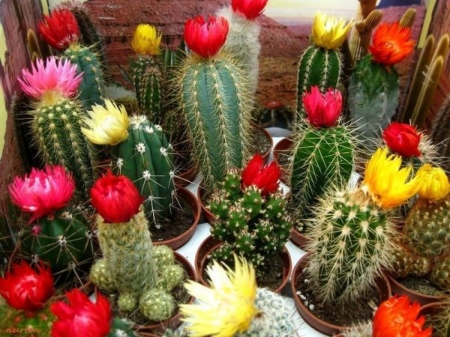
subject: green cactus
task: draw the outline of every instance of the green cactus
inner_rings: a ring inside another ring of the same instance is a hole
[[[327,128],[318,128],[311,126],[307,126],[299,135],[294,142],[293,158],[290,171],[291,172],[290,183],[292,199],[291,202],[295,209],[295,219],[302,220],[314,216],[311,209],[323,195],[327,189],[333,186],[344,186],[348,183],[353,169],[354,143],[352,136],[348,128],[342,126]]]
[[[110,331],[107,337],[130,337],[137,336],[133,329],[133,323],[117,317],[115,317],[112,322],[111,330]]]
[[[79,210],[68,207],[56,211],[54,215],[51,215],[41,218],[31,226],[24,226],[23,230],[19,233],[19,241],[21,252],[31,256],[34,261],[42,260],[46,262],[51,266],[52,272],[56,275],[60,274],[73,273],[77,274],[78,271],[87,269],[92,263],[96,248],[95,243],[95,235],[83,213]]]
[[[145,116],[139,115],[130,117],[130,125],[128,129],[129,136],[127,140],[115,146],[111,147],[110,152],[112,156],[112,168],[114,173],[125,175],[133,181],[138,188],[141,194],[145,199],[144,204],[146,217],[158,228],[158,220],[167,216],[170,212],[174,190],[174,184],[173,179],[175,170],[173,160],[172,147],[168,142],[160,126],[152,124]]]
[[[312,251],[308,267],[305,271],[313,286],[311,289],[320,301],[327,302],[331,301],[343,304],[355,300],[362,294],[375,285],[375,281],[383,269],[390,267],[394,248],[394,238],[396,234],[396,230],[387,213],[368,201],[360,189],[350,191],[346,190],[338,191],[330,191],[316,208],[316,217],[312,221],[309,236],[310,240],[305,249]]]
[[[450,95],[448,95],[439,110],[433,122],[433,123],[430,135],[433,143],[436,144],[437,151],[439,154],[440,158],[449,158],[450,152],[450,139],[449,135],[450,125]],[[450,163],[448,160],[444,165],[439,165],[445,169],[446,171],[450,171]]]
[[[419,277],[426,277],[430,272],[432,268],[432,261],[427,257],[414,254],[404,242],[405,238],[402,236],[402,240],[398,240],[394,249],[393,255],[392,268],[391,274],[396,277],[400,278],[404,278],[408,276],[413,275]]]
[[[398,105],[399,95],[399,80],[398,73],[394,67],[387,68],[383,65],[373,61],[371,55],[365,55],[356,65],[350,78],[348,93],[348,101],[349,117],[357,128],[357,132],[361,140],[375,140],[380,138],[381,133],[389,124],[396,111]]]
[[[436,286],[440,289],[447,292],[450,291],[450,259],[446,256],[439,259],[434,265],[431,271],[430,277],[430,281]]]
[[[219,249],[213,252],[211,257],[229,264],[234,262],[233,253],[239,253],[255,266],[258,273],[258,267],[263,267],[269,257],[280,255],[284,246],[288,240],[290,231],[292,227],[289,216],[286,211],[286,200],[280,191],[268,196],[262,196],[261,191],[252,186],[248,187],[241,191],[240,184],[240,174],[235,170],[228,173],[218,189],[213,192],[209,206],[216,219],[211,231],[213,237],[223,242]]]
[[[216,58],[209,60],[201,59],[191,53],[184,61],[179,75],[179,102],[187,121],[187,129],[188,135],[193,145],[193,158],[203,174],[204,178],[204,185],[207,190],[213,189],[215,183],[224,179],[228,169],[242,167],[244,160],[249,156],[251,140],[250,133],[252,129],[250,125],[251,118],[250,111],[252,104],[252,100],[247,90],[247,81],[239,67],[226,58]]]

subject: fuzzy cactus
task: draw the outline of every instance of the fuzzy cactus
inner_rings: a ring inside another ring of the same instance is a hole
[[[172,251],[163,246],[153,247],[147,221],[141,208],[142,198],[133,182],[124,176],[114,176],[110,171],[104,176],[97,180],[91,191],[93,205],[98,211],[97,220],[98,236],[103,258],[96,262],[91,269],[90,278],[101,290],[118,293],[118,304],[120,311],[131,312],[139,307],[140,312],[151,321],[160,321],[168,318],[173,314],[175,307],[175,301],[171,293],[172,288],[184,281],[185,273],[181,266],[175,264]]]
[[[218,189],[213,192],[209,208],[216,219],[211,231],[213,237],[223,242],[219,249],[213,252],[213,258],[232,264],[233,253],[240,253],[254,265],[263,268],[268,258],[279,255],[288,239],[292,225],[285,209],[286,201],[282,193],[278,188],[280,173],[279,167],[272,163],[267,166],[263,166],[263,158],[259,155],[255,155],[241,174],[236,170],[229,172]]]

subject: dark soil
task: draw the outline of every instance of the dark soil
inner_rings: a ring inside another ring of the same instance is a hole
[[[271,139],[269,139],[263,129],[259,127],[255,127],[255,132],[252,139],[253,140],[253,144],[252,145],[253,149],[252,153],[258,153],[262,155],[264,155],[270,152],[271,148]]]
[[[426,277],[421,277],[410,276],[401,279],[397,279],[397,281],[409,289],[425,295],[438,296],[449,295],[443,291],[442,291],[432,284]]]

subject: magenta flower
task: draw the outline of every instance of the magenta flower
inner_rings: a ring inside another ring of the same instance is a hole
[[[12,202],[22,210],[26,212],[32,213],[29,224],[42,217],[48,215],[52,215],[55,211],[60,209],[67,205],[74,193],[75,185],[72,176],[65,171],[64,167],[60,166],[46,166],[43,171],[33,168],[30,174],[22,178],[16,176],[11,184],[8,185],[8,189]]]
[[[246,188],[250,186],[255,186],[261,190],[261,195],[267,196],[268,195],[274,193],[278,190],[280,181],[281,171],[278,165],[274,161],[267,165],[264,164],[264,159],[260,154],[256,154],[248,163],[241,173],[241,180],[242,188]]]
[[[18,78],[18,81],[22,90],[29,96],[34,99],[39,100],[47,93],[51,91],[56,93],[64,97],[70,97],[76,94],[78,88],[82,80],[82,73],[77,75],[77,66],[72,64],[67,60],[59,60],[52,56],[46,59],[45,65],[43,59],[38,59],[30,72],[27,68],[22,70],[22,78]]]
[[[342,111],[342,96],[339,90],[331,89],[331,88],[324,94],[322,94],[317,86],[311,86],[311,92],[307,92],[303,97],[303,105],[307,115],[307,119],[310,123],[312,125],[316,127],[331,127],[335,125]]]

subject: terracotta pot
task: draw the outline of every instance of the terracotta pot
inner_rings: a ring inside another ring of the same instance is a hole
[[[215,217],[211,211],[206,207],[207,205],[205,204],[203,199],[205,194],[205,190],[203,186],[203,184],[200,184],[197,190],[197,199],[199,200],[201,207],[202,212],[204,217],[209,224],[213,225],[215,222]]]
[[[390,284],[391,289],[393,294],[403,295],[407,295],[411,301],[415,301],[419,303],[423,306],[431,303],[440,302],[450,299],[450,295],[426,295],[406,287],[400,282],[396,280],[393,276],[386,272],[386,276]]]
[[[305,250],[306,245],[309,243],[310,239],[304,234],[300,232],[296,229],[293,227],[290,232],[290,239],[295,245],[303,250]]]
[[[308,260],[309,253],[307,253],[298,261],[293,270],[291,278],[291,289],[296,306],[299,313],[306,322],[315,329],[322,333],[332,336],[339,335],[343,331],[345,331],[348,327],[335,325],[327,322],[314,315],[303,303],[301,299],[297,296],[296,283],[297,279],[302,276],[303,269],[308,265]],[[391,296],[391,290],[388,282],[384,274],[377,282],[377,286],[380,293],[380,300],[383,301],[387,299]]]
[[[221,241],[213,238],[212,236],[208,236],[202,243],[199,247],[196,254],[195,259],[195,266],[199,280],[199,282],[207,286],[208,282],[204,279],[203,275],[208,261],[207,260],[211,253],[216,249],[222,245]],[[288,251],[285,247],[282,252],[283,270],[283,279],[281,285],[277,288],[271,291],[279,294],[286,285],[289,279],[292,262]]]
[[[280,180],[284,183],[287,184],[289,181],[290,172],[288,164],[280,162],[280,156],[283,154],[287,154],[291,152],[293,144],[293,140],[292,137],[287,137],[282,139],[274,146],[273,153],[273,160],[277,165],[281,167],[281,176]]]
[[[177,237],[161,241],[153,241],[153,245],[166,245],[170,247],[175,250],[181,247],[185,244],[191,239],[194,234],[199,222],[201,214],[201,207],[200,202],[195,196],[192,192],[183,187],[178,187],[176,190],[176,195],[181,199],[180,202],[185,201],[192,209],[194,214],[194,218],[192,223],[188,230],[184,232]]]

